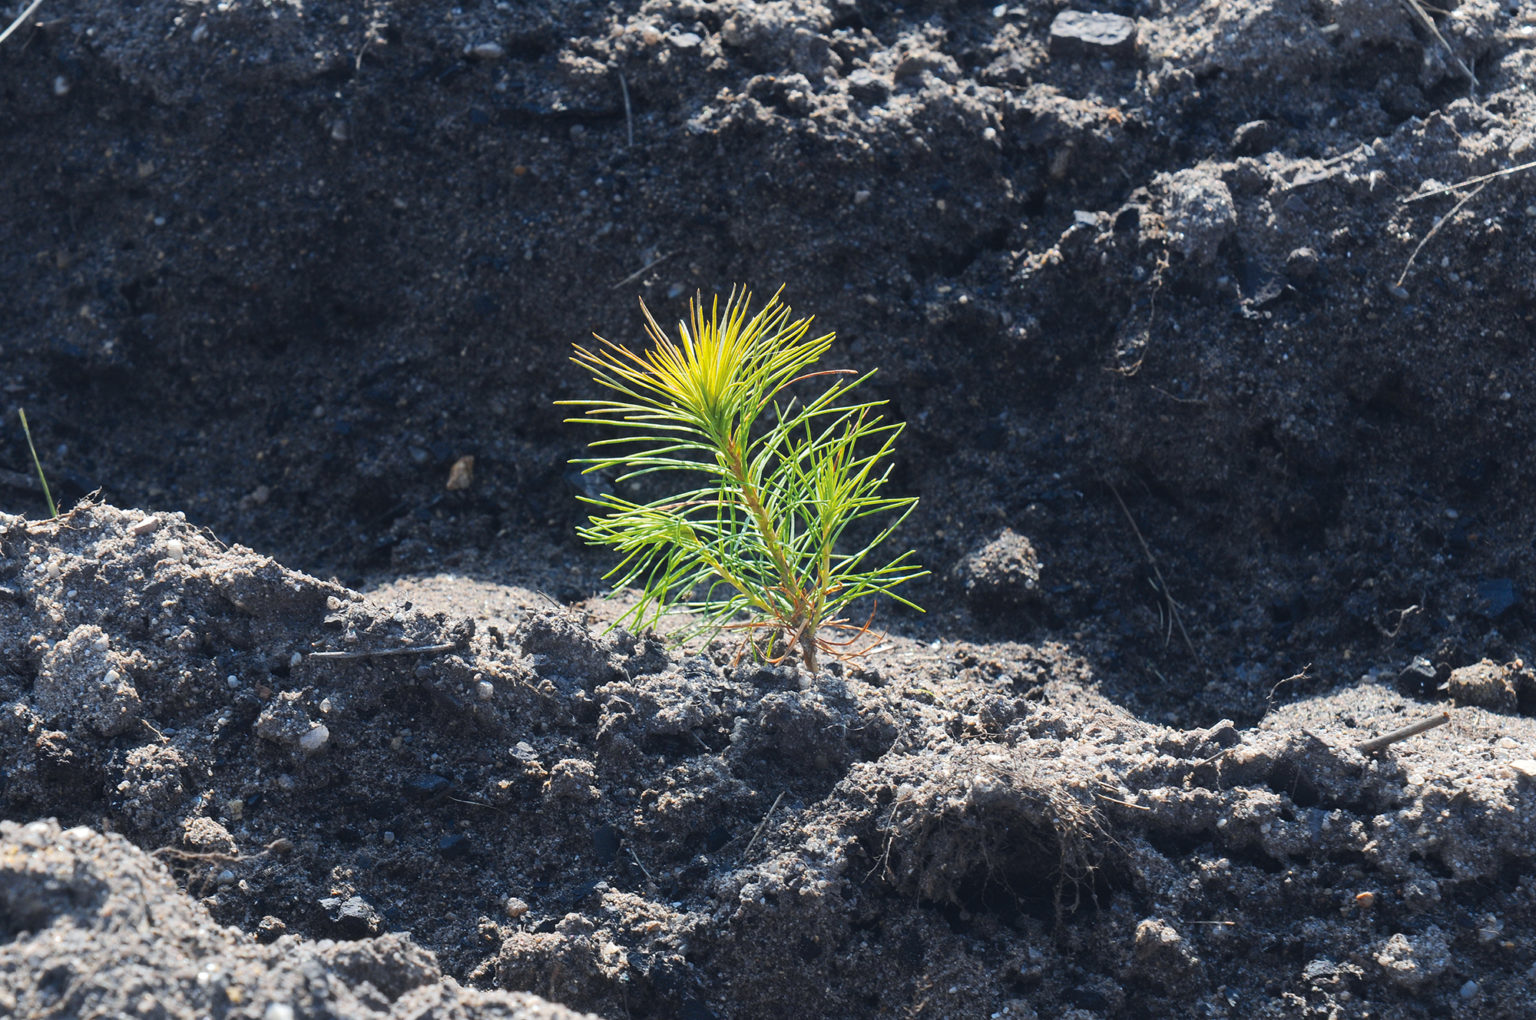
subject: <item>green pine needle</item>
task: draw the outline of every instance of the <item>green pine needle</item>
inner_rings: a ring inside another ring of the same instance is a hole
[[[613,427],[619,433],[590,443],[596,455],[574,460],[588,472],[617,468],[619,485],[646,474],[675,471],[693,488],[641,505],[614,494],[582,499],[600,509],[578,533],[590,544],[614,547],[622,558],[607,576],[616,590],[639,587],[640,601],[618,621],[643,630],[675,607],[692,610],[699,621],[672,636],[679,640],[731,630],[744,631],[748,645],[775,662],[797,646],[812,673],[822,652],[844,659],[869,649],[855,647],[869,629],[846,622],[840,614],[858,598],[883,595],[916,609],[893,589],[925,574],[907,551],[880,566],[874,550],[911,514],[917,500],[879,495],[889,473],[893,444],[905,426],[883,421],[880,401],[853,402],[848,397],[870,374],[811,369],[834,341],[834,333],[807,340],[810,318],[793,320],[777,294],[752,315],[750,293],[734,288],[725,303],[690,301],[690,322],[679,322],[680,343],[670,339],[641,302],[653,347],[640,355],[600,337],[596,348],[575,347],[574,361],[611,393],[601,398],[558,402],[587,409],[569,422]],[[826,391],[808,402],[781,396],[791,384],[819,377],[833,378]],[[848,541],[852,525],[867,518],[878,519],[853,530],[874,537]]]

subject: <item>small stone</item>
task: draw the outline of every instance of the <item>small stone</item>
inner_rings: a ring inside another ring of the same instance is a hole
[[[465,50],[465,54],[474,59],[484,61],[492,61],[501,59],[505,54],[504,48],[498,43],[491,41],[485,41],[468,45]]]
[[[520,918],[529,912],[530,906],[520,898],[515,896],[507,897],[505,904],[506,913],[509,917],[515,919]]]
[[[1526,780],[1536,782],[1536,759],[1521,759],[1509,762],[1509,766],[1520,776]]]
[[[446,487],[450,491],[460,491],[468,489],[473,482],[475,459],[474,455],[467,455],[457,459],[450,469]]]
[[[681,32],[671,36],[671,43],[676,49],[687,52],[699,49],[703,41],[698,34],[691,32]]]
[[[363,897],[355,895],[343,900],[339,897],[327,897],[320,900],[319,904],[327,913],[333,922],[350,934],[357,936],[369,936],[378,934],[382,927],[382,919],[378,913]]]
[[[1477,982],[1473,980],[1467,980],[1461,987],[1459,991],[1461,998],[1468,1000],[1475,998],[1479,990],[1479,986]]]
[[[494,697],[495,691],[494,685],[491,682],[482,680],[476,684],[476,696],[479,701],[489,701]]]
[[[263,944],[270,944],[287,932],[286,923],[273,915],[266,915],[261,919],[256,928],[256,939]],[[264,1020],[273,1020],[272,1010],[277,1006],[269,1006]],[[293,1014],[290,1007],[283,1007],[288,1009],[286,1016],[288,1020],[292,1020]]]
[[[207,36],[209,31],[206,23],[200,23],[191,32],[190,38],[193,43],[201,43]]]
[[[1439,669],[1427,659],[1418,655],[1397,676],[1395,685],[1399,692],[1412,697],[1430,697],[1434,695],[1443,678]]]
[[[1108,13],[1075,11],[1068,10],[1058,13],[1050,26],[1050,50],[1054,56],[1085,57],[1098,59],[1134,56],[1137,37],[1136,22],[1132,18]]]
[[[179,562],[185,558],[186,552],[184,543],[178,539],[170,539],[164,545],[163,550],[165,559],[172,561]]]
[[[1253,156],[1267,152],[1274,148],[1280,139],[1280,128],[1276,122],[1262,119],[1244,123],[1234,131],[1231,143],[1233,154]]]
[[[883,104],[891,93],[891,85],[868,68],[857,68],[846,77],[848,92],[856,99],[872,106]]]
[[[56,96],[61,97],[66,96],[71,90],[71,82],[65,77],[61,75],[54,78],[53,85],[53,91]]]
[[[1287,278],[1294,283],[1300,283],[1308,281],[1316,277],[1319,266],[1319,258],[1316,250],[1310,247],[1300,247],[1291,251],[1287,256],[1284,270]]]
[[[307,755],[313,755],[322,749],[330,738],[330,730],[323,724],[318,724],[299,737],[298,744],[301,751]]]
[[[266,1008],[263,1014],[263,1020],[295,1020],[295,1011],[291,1005],[284,1003],[271,1003]]]

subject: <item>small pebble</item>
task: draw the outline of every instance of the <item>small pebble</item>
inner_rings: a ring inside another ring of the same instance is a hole
[[[299,738],[298,743],[301,750],[307,755],[311,755],[323,748],[330,738],[330,731],[324,724],[317,724]]]
[[[481,680],[476,686],[476,696],[481,701],[489,701],[494,697],[495,691],[494,685],[488,681]]]
[[[229,885],[234,883],[236,879],[234,872],[229,869],[224,869],[219,874],[217,880],[220,885]]]
[[[93,638],[92,643],[93,650],[104,653],[110,648],[110,640],[106,634],[100,634]]]
[[[518,897],[514,896],[506,898],[505,909],[508,916],[514,919],[522,917],[529,911],[530,907],[525,901]]]
[[[1469,1000],[1475,998],[1479,990],[1479,986],[1477,982],[1472,980],[1468,980],[1460,987],[1460,994],[1463,999]]]
[[[62,76],[56,76],[53,82],[53,90],[55,95],[61,97],[65,96],[71,91],[71,84],[68,79]]]
[[[474,455],[466,455],[458,458],[451,466],[448,479],[446,483],[446,488],[451,491],[461,491],[469,488],[473,483],[475,459]]]
[[[1137,39],[1137,25],[1134,19],[1115,14],[1066,10],[1058,13],[1052,21],[1049,32],[1050,50],[1056,56],[1088,56],[1126,57],[1134,55]]]
[[[391,831],[386,830],[382,835],[383,842],[387,845],[390,845],[394,843],[396,839],[395,833]]]
[[[208,31],[207,23],[200,23],[192,30],[190,38],[193,43],[198,43],[203,41],[207,37]]]
[[[479,60],[489,61],[501,59],[505,54],[504,48],[498,43],[489,41],[472,44],[466,47],[465,54]]]
[[[186,553],[185,544],[178,539],[170,539],[165,543],[164,550],[166,559],[179,562],[185,558]]]
[[[240,682],[237,676],[233,675],[228,675],[226,678],[226,683],[229,688],[234,689],[240,687]]]
[[[285,1003],[270,1003],[263,1014],[263,1020],[295,1020],[295,1013],[293,1007]]]

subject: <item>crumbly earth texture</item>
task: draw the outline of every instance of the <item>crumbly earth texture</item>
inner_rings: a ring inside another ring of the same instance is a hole
[[[133,1010],[137,988],[173,1015],[511,1015],[544,1001],[605,1016],[1525,1016],[1532,997],[1533,618],[1536,253],[1536,18],[1527,4],[1474,0],[1414,7],[1394,0],[1113,0],[1091,5],[850,0],[330,3],[48,0],[0,51],[0,721],[0,973],[18,1016]],[[929,613],[879,606],[879,647],[818,677],[604,629],[623,606],[595,601],[610,561],[578,545],[579,496],[614,484],[567,467],[587,438],[552,402],[591,393],[566,354],[592,332],[635,343],[642,296],[663,322],[740,281],[839,333],[827,367],[879,370],[866,387],[905,423],[890,486],[922,502],[895,539],[933,572],[905,592]],[[65,518],[48,523],[15,411],[22,406]],[[1361,742],[1445,710],[1448,724],[1366,755]]]
[[[1141,720],[1094,689],[1092,665],[1066,645],[891,639],[860,661],[811,677],[789,666],[733,665],[729,648],[680,657],[525,589],[445,575],[397,581],[365,595],[288,569],[171,515],[84,504],[56,522],[0,517],[0,580],[9,608],[0,620],[0,762],[7,819],[58,818],[0,828],[0,1005],[30,1018],[130,1012],[142,998],[177,1016],[399,1015],[565,1016],[523,993],[606,1017],[935,1016],[1518,1016],[1535,991],[1536,899],[1529,832],[1536,795],[1536,722],[1506,711],[1454,703],[1449,724],[1367,755],[1359,744],[1430,712],[1413,697],[1376,678],[1280,704],[1255,726],[1170,727]],[[104,734],[97,699],[51,700],[40,677],[95,692],[106,661],[133,695]],[[1480,664],[1464,686],[1530,685],[1526,668]],[[100,656],[66,656],[86,629]]]

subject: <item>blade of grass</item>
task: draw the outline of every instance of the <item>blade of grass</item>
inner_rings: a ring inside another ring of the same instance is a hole
[[[24,409],[18,408],[18,413],[40,484],[42,488],[51,518],[56,519],[59,515],[43,471],[32,437]]]

